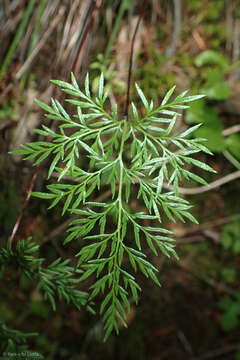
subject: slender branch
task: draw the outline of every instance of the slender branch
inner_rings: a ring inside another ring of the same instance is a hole
[[[53,20],[49,27],[42,37],[38,44],[33,51],[16,74],[15,77],[16,80],[19,80],[22,76],[28,67],[32,62],[39,52],[43,46],[44,46],[47,39],[51,34],[54,29],[60,21],[65,13],[65,7],[61,7],[58,14]]]
[[[215,220],[212,220],[208,222],[198,225],[191,227],[193,228],[186,229],[186,231],[184,231],[184,236],[188,236],[194,233],[199,232],[206,230],[210,228],[221,226],[225,224],[229,223],[233,221],[238,220],[240,219],[240,214],[236,214],[234,215],[222,218],[219,218]]]
[[[223,130],[222,134],[223,136],[227,136],[229,135],[240,131],[240,125],[238,124],[239,125],[235,125],[231,127],[224,130]]]
[[[23,17],[18,27],[15,35],[11,44],[3,61],[0,67],[0,82],[2,81],[3,77],[4,76],[9,64],[10,63],[19,44],[22,35],[31,15],[35,4],[36,0],[30,0],[28,3],[26,10],[23,15]]]
[[[132,73],[133,57],[134,48],[136,35],[141,21],[144,15],[144,11],[147,0],[143,0],[139,15],[137,23],[135,29],[131,44],[130,58],[129,65],[128,75],[127,92],[126,104],[125,111],[125,115],[128,121],[128,112],[130,100],[130,95],[131,77]]]
[[[79,45],[78,53],[77,57],[73,66],[73,71],[76,73],[78,73],[82,59],[83,47],[85,44],[85,42],[93,26],[95,17],[96,17],[98,11],[102,4],[102,0],[96,0],[94,5],[91,11],[90,19],[86,27],[82,37],[81,41]]]
[[[178,39],[179,41],[181,22],[181,0],[173,0],[174,10],[174,23],[173,32],[172,41],[170,45],[167,49],[166,52],[166,56],[170,58],[175,54],[177,47]]]
[[[227,52],[231,53],[230,52],[232,48],[233,27],[233,0],[225,0],[226,12],[226,28],[227,32],[226,47]]]
[[[204,354],[199,357],[196,357],[190,359],[192,360],[200,360],[215,359],[223,355],[231,353],[239,349],[239,343],[235,343],[237,344],[227,345],[225,347],[212,350]]]
[[[13,87],[13,83],[9,83],[4,89],[1,94],[0,97],[0,103],[1,105],[6,96]]]
[[[71,4],[71,7],[67,16],[65,24],[62,35],[62,38],[57,55],[57,64],[59,64],[64,58],[64,56],[63,56],[66,45],[68,43],[69,38],[69,34],[71,30],[72,22],[75,14],[76,14],[79,4],[79,0],[75,1]]]
[[[204,276],[203,275],[198,273],[197,270],[193,270],[190,266],[186,265],[183,261],[175,260],[173,260],[176,265],[186,271],[194,277],[207,284],[212,287],[218,291],[221,290],[221,292],[223,292],[230,295],[234,295],[235,291],[233,290],[225,284],[221,282],[219,282],[211,278]]]
[[[31,197],[31,193],[33,189],[37,176],[39,169],[40,165],[39,163],[36,167],[33,175],[31,181],[27,194],[27,196],[23,205],[22,209],[14,227],[11,236],[11,243],[13,243],[15,239],[16,234],[20,225],[22,218],[27,207]]]
[[[230,174],[207,185],[199,187],[193,188],[187,188],[179,187],[178,189],[180,194],[192,195],[201,193],[212,190],[213,189],[221,186],[240,177],[240,171],[236,171],[236,172]],[[172,185],[168,185],[165,183],[164,182],[163,187],[170,190],[173,190],[173,186]]]
[[[240,177],[240,170],[239,170],[228,175],[213,182],[208,184],[208,185],[192,188],[190,188],[178,187],[179,192],[180,194],[193,195],[206,192],[218,187],[219,187]],[[165,183],[163,183],[163,186],[165,189],[172,190],[174,189],[174,187]],[[73,180],[74,181],[75,180],[71,178],[71,180]],[[139,181],[135,181],[136,183]]]
[[[240,32],[240,20],[238,17],[235,21],[234,29],[233,40],[233,63],[237,61],[239,59],[240,51],[240,42],[239,38]]]
[[[228,150],[224,150],[222,153],[229,162],[238,169],[240,170],[240,162],[233,156],[231,154]]]

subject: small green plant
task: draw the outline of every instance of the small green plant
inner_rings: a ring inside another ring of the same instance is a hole
[[[227,158],[232,157],[236,158],[236,160],[240,160],[240,148],[239,144],[240,138],[238,134],[232,134],[228,136],[223,136],[224,127],[214,103],[210,103],[210,101],[223,101],[228,99],[231,94],[231,89],[228,81],[225,80],[225,75],[230,73],[234,69],[239,66],[239,61],[231,65],[229,63],[225,56],[224,56],[219,52],[212,50],[207,50],[200,53],[194,60],[196,67],[205,69],[202,74],[203,85],[201,89],[201,92],[206,95],[206,98],[196,102],[188,110],[186,116],[186,123],[193,124],[202,123],[201,128],[196,130],[194,133],[195,138],[202,137],[207,139],[209,149],[214,152],[222,152]],[[226,155],[230,152],[230,156]]]
[[[24,354],[26,358],[31,357],[32,357],[33,352],[29,351],[29,349],[27,343],[27,339],[28,339],[33,336],[37,336],[39,334],[33,333],[23,333],[18,330],[15,330],[8,328],[4,322],[0,322],[0,347],[1,355],[3,355],[2,359],[10,360],[11,359],[15,360],[19,359],[19,354]],[[42,355],[39,353],[35,353],[37,358],[40,360],[44,359]]]
[[[75,306],[79,308],[87,303],[87,293],[78,290],[72,285],[76,284],[77,280],[74,276],[81,274],[83,271],[79,269],[75,269],[67,264],[71,261],[69,259],[65,260],[59,258],[46,267],[43,267],[44,258],[38,258],[34,253],[38,252],[39,246],[29,239],[18,241],[15,247],[11,244],[10,239],[8,242],[8,247],[0,249],[0,275],[2,276],[5,270],[6,265],[11,263],[18,267],[20,267],[23,274],[32,280],[38,279],[37,289],[42,291],[46,300],[50,301],[53,309],[56,310],[55,297],[64,298],[69,302],[72,302]]]
[[[233,293],[232,296],[224,296],[219,302],[219,306],[222,312],[221,317],[221,325],[223,330],[227,332],[235,331],[239,328],[240,322],[240,292],[238,287]],[[239,254],[240,250],[240,240],[239,238],[240,224],[239,220],[234,220],[230,223],[225,225],[221,231],[220,240],[221,244],[225,250],[231,253],[235,254]],[[233,284],[236,280],[238,274],[237,267],[231,266],[224,266],[221,271],[222,277],[225,283]],[[240,343],[239,347],[236,353],[234,359],[240,359]]]
[[[235,268],[231,266],[224,266],[221,271],[221,275],[224,282],[227,283],[231,284],[232,283],[236,280],[237,274],[237,272]]]
[[[239,66],[239,62],[234,63],[236,64],[229,65],[228,61],[224,55],[219,52],[212,50],[207,50],[202,52],[196,57],[194,62],[197,67],[204,67],[204,73],[203,75],[204,79],[204,83],[203,92],[209,99],[214,100],[225,100],[230,97],[231,90],[228,82],[224,78],[225,75],[229,73],[235,68]]]
[[[205,99],[201,99],[193,104],[186,114],[186,122],[190,124],[198,123],[202,124],[201,128],[197,129],[194,133],[194,135],[197,139],[200,136],[206,138],[208,141],[208,147],[211,151],[216,152],[223,152],[227,147],[226,139],[222,134],[224,127],[222,123],[219,118],[218,114],[215,107],[211,106],[206,103]]]
[[[26,159],[35,159],[35,166],[46,158],[51,157],[48,175],[48,180],[53,174],[58,176],[58,183],[47,185],[47,192],[33,192],[37,198],[51,200],[51,209],[61,201],[63,205],[62,214],[68,213],[80,215],[70,225],[65,242],[79,241],[83,244],[77,255],[78,259],[77,268],[85,271],[79,275],[79,282],[95,275],[96,280],[90,287],[89,301],[93,300],[97,295],[104,294],[100,309],[105,325],[105,340],[114,329],[118,333],[119,324],[126,326],[125,316],[130,307],[130,296],[137,304],[141,289],[134,275],[138,270],[159,285],[158,270],[148,259],[144,249],[146,244],[156,256],[161,252],[168,257],[173,256],[177,258],[171,232],[161,225],[164,215],[172,222],[176,218],[182,221],[186,219],[198,223],[189,211],[192,206],[178,195],[178,185],[180,180],[185,179],[205,184],[205,180],[188,169],[193,165],[208,171],[215,172],[210,166],[194,158],[199,151],[212,154],[202,143],[203,139],[189,137],[200,125],[198,124],[178,135],[171,135],[180,110],[188,108],[187,104],[202,97],[202,95],[186,96],[186,91],[171,100],[175,87],[169,90],[160,105],[154,106],[153,101],[148,101],[140,88],[136,84],[136,89],[144,109],[142,115],[133,102],[130,116],[119,116],[116,104],[108,113],[107,94],[104,90],[104,78],[102,73],[100,78],[97,98],[91,95],[88,74],[85,80],[85,91],[81,91],[73,74],[71,74],[72,83],[56,80],[51,81],[66,93],[74,97],[65,101],[75,106],[76,112],[71,117],[57,100],[51,99],[51,106],[35,100],[46,113],[46,117],[55,121],[59,124],[56,132],[44,125],[35,132],[47,138],[45,141],[33,142],[23,146],[15,154],[24,155]],[[131,202],[137,199],[139,206],[145,211],[135,211],[131,206]],[[173,191],[163,191],[164,181],[173,186]],[[105,191],[105,201],[94,200]]]
[[[63,298],[69,303],[73,304],[78,308],[85,305],[92,313],[93,311],[87,301],[88,294],[77,289],[75,285],[79,282],[77,278],[83,271],[69,266],[70,259],[64,260],[59,258],[47,266],[43,266],[44,259],[37,256],[39,246],[30,239],[32,238],[18,241],[14,246],[9,239],[7,246],[0,249],[0,278],[4,278],[5,271],[9,271],[10,266],[16,269],[21,269],[21,274],[25,276],[37,285],[37,289],[43,293],[45,299],[51,303],[53,309],[56,309],[55,297]],[[0,351],[17,351],[29,349],[25,343],[29,337],[39,335],[35,333],[26,334],[16,330],[9,329],[4,322],[0,322]]]
[[[230,331],[235,329],[239,326],[240,322],[240,292],[236,291],[234,296],[232,298],[228,297],[224,297],[219,303],[220,308],[224,311],[221,318],[221,322],[222,328],[226,331]]]
[[[221,234],[220,240],[223,247],[227,250],[231,250],[236,254],[240,253],[240,240],[239,236],[240,230],[240,224],[239,220],[235,220],[230,223],[224,226],[222,231]]]

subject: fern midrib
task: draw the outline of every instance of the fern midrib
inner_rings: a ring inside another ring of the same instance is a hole
[[[124,150],[125,138],[127,130],[127,124],[125,119],[122,134],[122,138],[121,140],[119,156],[118,156],[120,168],[120,176],[119,180],[118,199],[117,197],[118,205],[118,213],[117,234],[117,243],[115,252],[114,256],[113,271],[113,288],[112,286],[113,298],[112,302],[114,305],[117,294],[116,287],[118,286],[119,278],[117,278],[116,273],[117,268],[120,266],[118,259],[119,251],[121,244],[123,240],[121,236],[121,230],[122,214],[123,210],[122,205],[122,199],[123,177],[124,168],[123,161],[123,154]]]

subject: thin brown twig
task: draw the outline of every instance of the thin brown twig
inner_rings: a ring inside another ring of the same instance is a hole
[[[234,26],[233,41],[233,63],[237,61],[238,61],[240,53],[240,41],[239,37],[240,33],[240,19],[238,18],[236,18]]]
[[[240,214],[236,214],[234,215],[214,220],[198,225],[193,226],[189,229],[183,229],[183,231],[182,235],[175,235],[176,237],[176,245],[191,243],[199,242],[203,241],[208,237],[212,238],[215,243],[219,242],[218,238],[216,241],[215,236],[219,237],[217,232],[210,230],[213,228],[224,225],[229,223],[240,219]]]
[[[199,187],[193,188],[187,188],[179,187],[178,189],[180,194],[189,195],[193,195],[203,193],[207,191],[209,191],[213,189],[221,186],[231,181],[235,180],[240,177],[240,171],[237,171],[230,174],[211,183],[210,184]],[[163,187],[169,190],[173,190],[173,186],[172,185],[168,185],[165,183],[164,182]]]
[[[16,235],[25,211],[27,207],[31,197],[31,193],[33,189],[37,176],[39,169],[40,165],[39,163],[36,167],[33,175],[31,181],[27,194],[27,196],[23,205],[22,209],[14,227],[12,232],[10,240],[12,244],[14,242]]]
[[[32,62],[39,52],[44,45],[47,39],[50,35],[54,29],[60,21],[65,13],[65,7],[61,7],[58,14],[53,20],[49,27],[42,37],[38,44],[35,48],[31,54],[24,63],[16,74],[15,76],[16,80],[19,80],[24,73],[27,68]]]
[[[224,150],[222,153],[227,160],[235,167],[239,170],[240,170],[240,163],[228,150]]]
[[[13,87],[13,83],[9,83],[11,84],[8,84],[6,88],[4,90],[0,96],[0,104],[1,104],[8,93]]]
[[[127,90],[127,94],[125,111],[125,115],[127,120],[128,120],[128,112],[130,100],[130,95],[131,77],[132,73],[133,57],[134,48],[136,35],[141,21],[144,15],[144,11],[146,4],[146,0],[143,0],[139,15],[137,23],[135,29],[133,37],[131,43],[131,47],[129,64],[128,77]]]
[[[190,237],[184,237],[186,236],[179,238],[178,237],[175,244],[176,246],[180,245],[189,244],[199,242],[201,242],[205,240],[205,237],[202,235],[194,235]]]
[[[69,75],[69,70],[73,70],[77,55],[79,51],[79,45],[82,40],[83,33],[89,18],[89,14],[91,14],[92,4],[93,1],[89,0],[82,0],[80,4],[78,1],[71,5],[71,12],[73,8],[74,11],[71,20],[69,11],[69,16],[65,23],[67,24],[68,21],[69,30],[68,37],[65,44],[61,58],[59,58],[59,64],[65,64],[62,74],[65,77]],[[74,9],[74,4],[78,5],[75,10]],[[64,44],[64,33],[63,36],[63,40],[62,44]],[[64,31],[67,29],[65,25]]]
[[[212,350],[204,354],[199,356],[200,357],[194,357],[190,359],[192,360],[202,360],[215,359],[220,356],[236,351],[238,349],[239,349],[240,344],[239,343],[235,343],[237,344],[227,345],[225,347]]]
[[[240,170],[238,171],[237,171],[227,175],[226,176],[206,185],[198,187],[192,188],[190,188],[178,187],[179,193],[185,195],[193,195],[203,193],[211,190],[215,188],[219,187],[240,177]],[[169,185],[165,183],[163,183],[163,188],[170,190],[172,190],[175,188],[171,185]],[[138,183],[137,179],[136,181],[135,179],[135,183]]]
[[[192,275],[192,276],[205,283],[212,287],[218,291],[220,291],[226,293],[230,295],[234,295],[235,292],[224,283],[215,281],[214,279],[210,278],[208,278],[197,273],[190,268],[183,262],[179,260],[174,260],[174,263],[179,267]]]
[[[73,71],[76,73],[78,73],[80,68],[80,66],[82,59],[83,47],[86,41],[88,35],[94,23],[94,20],[96,16],[98,11],[102,4],[102,0],[96,0],[94,5],[91,11],[91,14],[90,19],[87,25],[81,40],[78,51],[78,55],[76,59],[75,63],[73,67]]]
[[[62,39],[61,43],[59,47],[57,58],[57,63],[59,63],[62,58],[64,51],[66,45],[68,41],[68,36],[71,29],[71,25],[73,17],[76,12],[79,5],[79,1],[74,1],[73,5],[72,3],[66,20],[62,35]]]
[[[200,50],[206,50],[206,48],[207,48],[205,43],[203,39],[199,33],[195,28],[192,33],[192,35]]]
[[[166,50],[166,56],[169,58],[173,57],[175,54],[177,48],[177,44],[180,36],[181,20],[181,0],[173,0],[174,13],[173,15],[174,19],[173,30],[172,40],[170,45],[169,46]]]
[[[232,48],[233,29],[233,1],[231,0],[225,0],[226,12],[226,29],[227,31],[226,48],[227,51],[229,54]]]
[[[32,35],[34,24],[36,20],[36,13],[38,12],[38,8],[39,7],[35,6],[26,30],[25,31],[24,36],[21,41],[20,46],[19,53],[20,51],[19,58],[21,62],[24,58],[25,53],[27,53],[27,49],[29,44],[31,35]]]
[[[0,36],[0,41],[1,41],[7,37],[10,32],[13,32],[16,27],[16,26],[22,17],[24,10],[23,12],[23,9],[19,11],[14,18],[9,18],[6,22],[1,29]]]
[[[240,214],[237,214],[230,216],[214,220],[198,225],[195,226],[189,229],[184,232],[184,237],[194,233],[199,232],[206,230],[210,228],[217,227],[231,222],[240,219]]]
[[[239,125],[235,125],[222,131],[222,135],[224,136],[228,136],[229,135],[240,131],[240,125],[238,124]]]

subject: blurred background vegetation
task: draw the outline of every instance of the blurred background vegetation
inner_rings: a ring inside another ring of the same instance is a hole
[[[148,98],[159,101],[170,87],[176,84],[178,93],[190,87],[191,94],[204,93],[207,97],[194,103],[178,123],[178,132],[190,124],[203,123],[194,135],[206,138],[208,146],[215,156],[202,155],[201,159],[217,170],[217,175],[206,174],[210,187],[198,187],[193,182],[190,188],[181,187],[180,192],[194,203],[193,214],[199,220],[200,226],[167,222],[166,226],[174,231],[180,261],[174,262],[161,257],[152,259],[160,270],[161,290],[145,279],[140,279],[144,290],[138,307],[133,306],[127,319],[128,329],[122,329],[118,337],[112,336],[106,344],[102,343],[102,327],[98,317],[59,302],[55,313],[33,286],[17,269],[9,267],[1,276],[0,289],[0,340],[3,325],[28,333],[37,332],[38,336],[27,338],[28,348],[39,353],[46,359],[92,360],[123,359],[153,360],[208,359],[240,359],[240,287],[239,283],[240,265],[240,181],[240,0],[147,0],[134,46],[132,77],[141,87]],[[32,163],[10,156],[8,152],[33,139],[33,129],[47,122],[33,101],[35,97],[46,103],[52,95],[62,101],[62,97],[48,80],[53,79],[68,80],[72,70],[80,83],[89,70],[94,92],[97,86],[100,72],[104,72],[111,101],[123,109],[126,99],[129,58],[132,37],[140,14],[141,1],[128,0],[1,0],[0,5],[0,147],[0,246],[4,247],[20,213],[33,175]],[[68,217],[61,218],[61,211],[47,211],[45,202],[32,198],[25,212],[17,234],[17,240],[32,236],[40,246],[40,254],[51,261],[60,256],[70,258],[79,244],[62,247]],[[44,189],[47,164],[42,163],[35,185],[36,192]],[[24,338],[16,346],[24,350]],[[135,97],[135,89],[131,87],[131,98]],[[9,333],[13,340],[15,334]]]

